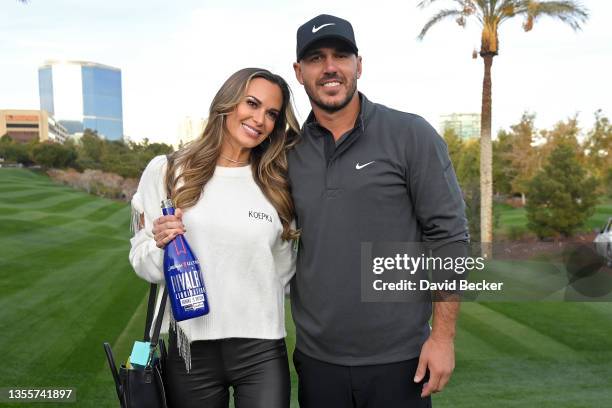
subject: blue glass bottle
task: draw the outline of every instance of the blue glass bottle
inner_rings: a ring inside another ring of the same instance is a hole
[[[176,321],[181,321],[209,314],[209,304],[203,278],[198,260],[193,253],[184,236],[180,233],[164,247],[164,271],[168,294],[173,314]],[[162,200],[162,211],[164,215],[174,215],[175,208],[171,200]]]

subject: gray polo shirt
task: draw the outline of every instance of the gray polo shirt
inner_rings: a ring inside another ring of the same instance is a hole
[[[346,365],[382,364],[416,358],[429,334],[429,321],[432,310],[430,303],[367,303],[361,301],[360,263],[362,242],[434,242],[434,256],[459,256],[466,253],[466,245],[469,239],[462,196],[448,154],[445,142],[423,118],[370,102],[364,95],[360,94],[361,109],[355,127],[335,142],[331,133],[318,124],[311,113],[303,127],[302,139],[289,153],[289,173],[298,226],[302,231],[297,262],[297,272],[291,283],[292,314],[297,328],[297,349],[311,357],[332,363]]]

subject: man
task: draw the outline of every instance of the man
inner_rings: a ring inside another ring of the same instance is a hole
[[[433,256],[464,256],[469,238],[461,193],[443,141],[431,126],[419,116],[396,111],[370,101],[356,89],[362,66],[351,23],[331,15],[319,15],[301,26],[297,33],[297,62],[293,63],[296,76],[310,98],[312,111],[304,125],[302,139],[289,154],[289,173],[299,226],[302,230],[296,275],[291,284],[292,313],[298,330],[294,361],[299,377],[299,400],[301,408],[385,407],[429,407],[431,393],[443,390],[454,367],[454,345],[455,323],[459,307],[457,302],[434,302],[432,330],[428,323],[432,313],[432,302],[410,303],[361,302],[360,263],[362,242],[434,242]]]

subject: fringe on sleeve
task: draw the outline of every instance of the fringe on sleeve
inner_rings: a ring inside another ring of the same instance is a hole
[[[130,230],[133,236],[141,229],[145,227],[141,219],[141,214],[144,214],[144,206],[140,194],[137,192],[133,197],[131,201],[131,215]]]

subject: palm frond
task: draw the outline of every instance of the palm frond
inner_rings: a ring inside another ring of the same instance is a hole
[[[484,24],[486,13],[486,6],[487,0],[469,0],[466,4],[474,10],[471,14],[473,14],[481,24]]]
[[[474,1],[478,6],[480,9],[484,11],[487,7],[488,0],[474,0]]]
[[[572,29],[577,30],[581,29],[581,24],[585,22],[588,18],[588,10],[576,1],[550,1],[546,2],[539,2],[534,18],[540,15],[545,15],[551,17],[556,18],[569,25]]]
[[[421,0],[417,5],[418,8],[425,8],[429,6],[438,0]]]
[[[451,17],[463,17],[463,10],[451,9],[445,9],[440,11],[429,20],[423,27],[420,33],[417,38],[420,40],[422,40],[431,27],[444,20]]]
[[[421,0],[417,5],[418,8],[426,8],[434,3],[438,1],[439,0]],[[472,3],[472,0],[449,0],[452,1],[458,4],[459,6],[463,8],[467,4]]]
[[[495,13],[501,17],[499,18],[507,17],[511,17],[515,15],[517,7],[517,0],[504,0],[498,3],[496,8]]]
[[[527,21],[530,25],[525,27],[528,32],[535,19],[542,16],[546,16],[558,19],[563,22],[569,25],[572,29],[577,30],[581,29],[581,26],[589,17],[588,11],[582,4],[576,1],[543,1],[525,0],[521,1],[516,1],[517,5],[515,15],[526,15]]]
[[[483,17],[485,21],[489,19],[491,15],[495,14],[494,13],[494,9],[492,6],[492,1],[494,0],[484,0],[479,2],[482,9],[483,15]]]

